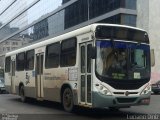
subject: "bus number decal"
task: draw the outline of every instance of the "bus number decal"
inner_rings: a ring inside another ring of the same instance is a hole
[[[77,88],[77,83],[75,83],[74,88]]]

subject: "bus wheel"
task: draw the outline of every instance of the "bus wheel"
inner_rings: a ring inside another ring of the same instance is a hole
[[[20,98],[22,102],[26,102],[26,99],[24,90],[24,86],[21,86],[20,89]]]
[[[67,87],[67,88],[64,89],[63,94],[62,103],[65,111],[70,112],[74,111],[73,110],[74,105],[73,102],[73,94],[71,89]]]

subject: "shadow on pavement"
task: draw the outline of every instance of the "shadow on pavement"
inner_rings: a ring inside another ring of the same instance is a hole
[[[63,117],[68,120],[68,119],[72,119],[72,118],[76,120],[90,120],[94,119],[103,120],[107,119],[111,120],[109,119],[120,120],[126,120],[127,118],[127,116],[136,115],[144,115],[146,114],[137,113],[126,111],[121,110],[121,109],[116,111],[112,111],[109,109],[95,109],[79,107],[75,107],[75,108],[74,112],[67,114],[63,114],[63,113],[59,115],[50,115],[50,117],[55,117],[53,116],[58,117],[56,116],[61,117],[59,116]],[[62,105],[59,103],[47,101],[37,101],[34,99],[27,99],[29,100],[25,103],[23,104],[28,104],[30,105],[43,107],[48,108],[52,108],[57,110],[64,111]],[[21,102],[20,99],[21,98],[10,98],[11,101],[17,102]]]

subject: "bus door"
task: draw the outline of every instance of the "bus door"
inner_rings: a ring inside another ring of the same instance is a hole
[[[91,52],[92,44],[91,42],[87,42],[87,43],[80,44],[80,100],[81,104],[90,105],[91,105],[92,98],[91,90],[92,86],[91,88],[92,82],[92,65]]]
[[[11,93],[14,94],[16,93],[15,88],[15,60],[12,60],[11,63]]]
[[[37,99],[43,98],[44,94],[43,96],[43,65],[44,57],[44,53],[40,53],[36,54],[36,91]]]

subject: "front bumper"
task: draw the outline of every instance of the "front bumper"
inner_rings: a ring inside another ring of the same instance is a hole
[[[113,107],[120,107],[118,108],[123,107],[135,106],[140,105],[149,105],[150,98],[151,92],[147,93],[149,94],[138,96],[139,97],[135,96],[118,96],[120,97],[114,96],[107,96],[97,92],[92,92],[92,101],[93,99],[92,103],[94,104],[92,104],[94,108],[98,108]],[[146,101],[148,102],[145,102]]]

